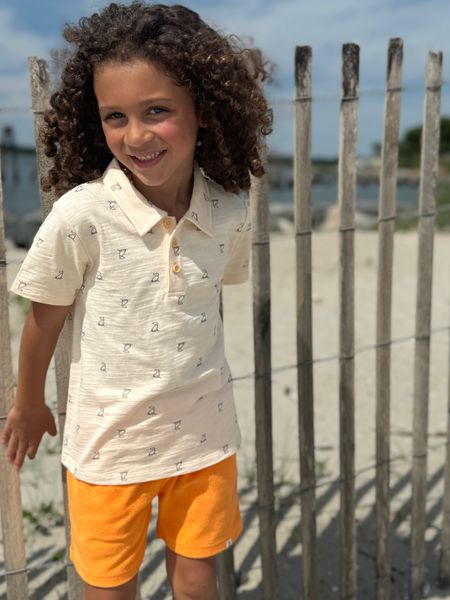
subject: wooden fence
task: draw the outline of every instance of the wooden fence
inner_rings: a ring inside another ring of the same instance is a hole
[[[295,57],[296,121],[294,177],[295,229],[297,271],[297,339],[299,455],[302,553],[302,586],[297,595],[307,600],[317,600],[321,562],[317,552],[316,513],[317,478],[315,472],[312,300],[311,114],[312,102],[312,52],[310,47],[297,47]],[[359,86],[359,46],[347,43],[343,47],[338,182],[340,257],[339,363],[340,447],[340,598],[348,600],[357,598],[357,550],[355,526],[355,437],[354,250]],[[403,44],[399,38],[389,43],[379,202],[379,243],[376,350],[376,580],[374,586],[378,600],[386,600],[392,597],[389,527],[391,522],[390,505],[390,391],[393,248],[396,216],[396,189],[401,98]],[[424,586],[425,531],[427,471],[427,448],[434,220],[436,212],[435,194],[438,166],[442,53],[429,53],[426,73],[420,182],[414,383],[414,401],[410,565],[410,598],[416,600],[422,597]],[[276,522],[272,446],[269,214],[266,179],[252,179],[251,199],[254,227],[252,270],[254,307],[255,403],[258,508],[262,582],[263,600],[278,600],[280,596],[277,571]],[[28,572],[22,523],[22,507],[18,474],[7,465],[3,451],[0,456],[0,503],[4,550],[4,573],[8,600],[25,600],[28,596]],[[0,417],[3,421],[13,399],[13,387],[6,279],[6,259],[0,184]],[[440,582],[443,587],[450,584],[450,419],[448,426],[440,570]],[[48,96],[48,73],[44,61],[29,59],[36,132],[40,128]],[[63,431],[69,359],[64,331],[56,350],[56,366],[59,426]],[[232,549],[218,557],[221,600],[237,599]],[[67,558],[68,598],[74,600],[81,599],[81,582]],[[44,172],[49,164],[36,137],[39,172]],[[47,214],[54,200],[50,194],[41,194],[43,213]],[[65,499],[65,472],[61,476]]]

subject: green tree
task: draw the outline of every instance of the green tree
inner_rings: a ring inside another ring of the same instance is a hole
[[[422,126],[418,126],[407,130],[404,134],[399,145],[399,162],[400,166],[410,167],[417,166],[420,161]],[[450,153],[450,117],[442,117],[441,120],[440,144],[439,153],[441,156]]]

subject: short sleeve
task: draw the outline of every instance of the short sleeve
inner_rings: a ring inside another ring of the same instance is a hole
[[[53,305],[71,305],[75,299],[76,294],[82,285],[85,271],[89,261],[77,231],[65,222],[59,213],[55,205],[52,210],[39,229],[20,269],[11,287],[11,291],[33,301]]]
[[[251,228],[251,212],[248,203],[245,208],[244,218],[237,226],[235,232],[234,239],[227,262],[225,266],[223,284],[235,284],[247,281],[249,274],[249,269],[250,251],[252,235]]]

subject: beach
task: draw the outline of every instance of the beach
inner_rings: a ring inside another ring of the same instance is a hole
[[[296,272],[294,235],[278,231],[270,237],[272,297],[271,306],[274,481],[276,485],[277,536],[281,600],[297,599],[302,577],[301,568],[298,438],[298,414],[296,358]],[[316,469],[318,477],[317,498],[319,598],[339,598],[339,484],[339,322],[339,236],[336,230],[321,230],[313,234],[313,337]],[[412,427],[417,251],[417,232],[396,232],[394,248],[394,286],[393,291],[391,397],[391,489],[393,597],[400,600],[408,597]],[[357,527],[358,597],[375,598],[375,540],[374,517],[375,435],[375,357],[378,236],[375,231],[357,231],[355,239],[355,399]],[[258,543],[258,521],[256,501],[256,482],[254,407],[252,281],[239,285],[225,286],[223,296],[226,352],[233,375],[237,410],[242,433],[242,447],[239,454],[240,488],[245,531],[235,547],[235,563],[241,582],[237,597],[253,600],[261,597],[261,572]],[[439,590],[436,585],[442,512],[443,470],[445,462],[448,402],[450,288],[450,235],[442,232],[435,235],[429,416],[428,476],[430,483],[427,499],[426,564],[428,598],[444,598],[450,596],[450,590]],[[21,475],[24,507],[45,522],[42,505],[51,501],[55,517],[46,536],[26,520],[27,548],[30,567],[49,562],[49,567],[30,572],[30,588],[35,590],[33,598],[62,598],[65,590],[62,571],[63,529],[57,518],[61,511],[60,471],[57,442],[47,436],[35,461],[26,463]],[[170,597],[164,576],[162,544],[153,537],[147,551],[141,577],[143,598],[164,600]],[[14,368],[24,311],[21,303],[11,298],[10,313]],[[11,282],[25,252],[10,245],[8,249],[8,277]],[[55,390],[54,375],[52,371],[48,378],[47,402],[54,407]],[[0,579],[0,599],[6,585]]]

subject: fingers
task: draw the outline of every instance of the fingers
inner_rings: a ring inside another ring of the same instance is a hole
[[[11,463],[13,463],[15,459],[17,450],[19,443],[18,437],[13,433],[12,432],[8,439],[7,446],[6,456],[8,461]]]
[[[36,455],[38,449],[38,445],[34,445],[30,444],[30,445],[28,448],[28,450],[27,455],[30,460],[34,459]]]
[[[2,433],[1,440],[4,445],[8,445],[11,434],[12,431],[10,426],[9,425],[8,420],[5,425],[4,430]]]
[[[57,435],[57,431],[55,422],[53,418],[52,419],[52,420],[47,428],[47,432],[52,436],[56,436]]]
[[[16,470],[20,469],[24,461],[28,448],[28,443],[22,440],[19,440],[19,442],[13,466]]]

